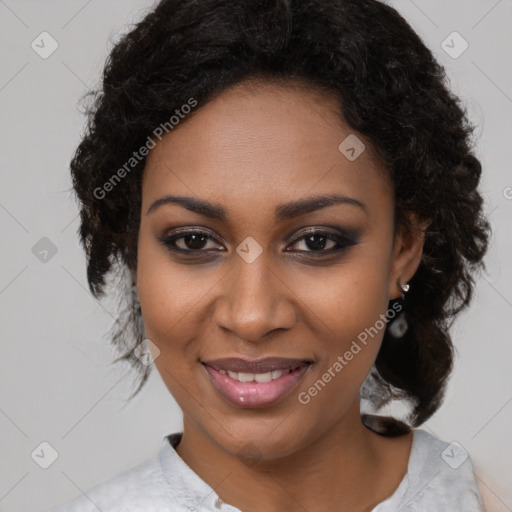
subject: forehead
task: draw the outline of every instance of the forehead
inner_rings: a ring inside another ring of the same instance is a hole
[[[143,207],[166,193],[178,193],[226,204],[227,208],[268,206],[312,195],[339,193],[373,204],[376,209],[388,206],[392,198],[392,190],[386,172],[368,140],[358,134],[343,120],[338,103],[333,96],[305,86],[286,87],[264,82],[247,82],[228,89],[193,113],[159,141],[147,157],[143,185]]]

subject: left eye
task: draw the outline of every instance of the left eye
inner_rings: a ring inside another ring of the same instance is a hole
[[[314,230],[303,234],[294,241],[292,245],[302,242],[307,249],[297,249],[301,252],[305,252],[328,253],[345,249],[350,246],[356,243],[345,237],[329,232]]]

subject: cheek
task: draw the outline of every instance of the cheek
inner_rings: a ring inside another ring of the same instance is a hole
[[[190,286],[190,281],[187,277],[187,272],[180,271],[171,262],[170,256],[166,252],[158,243],[151,239],[152,235],[141,230],[138,248],[137,277],[137,288],[147,337],[155,343],[161,351],[172,351],[175,358],[181,347],[178,340],[187,338],[182,334],[192,326],[188,319],[201,297],[201,290],[194,286]]]
[[[384,316],[388,305],[387,286],[388,275],[384,259],[373,253],[373,257],[365,257],[362,250],[360,257],[347,260],[344,265],[328,271],[328,275],[322,276],[317,272],[315,280],[305,287],[301,299],[312,313],[309,324],[316,326],[317,353],[320,358],[316,373],[300,388],[319,406],[326,401],[343,408],[354,398],[372,366],[379,351],[386,324]],[[332,414],[340,411],[335,406]]]
[[[173,261],[171,255],[156,237],[149,226],[142,224],[139,235],[137,262],[137,287],[146,329],[162,332],[170,331],[175,325],[184,324],[186,316],[194,307],[204,292],[196,286],[191,286],[190,276],[193,271],[193,267],[179,264]]]
[[[384,259],[364,257],[363,250],[359,255],[355,255],[338,267],[332,267],[321,272],[316,271],[308,276],[302,276],[301,281],[305,284],[301,293],[301,299],[317,317],[316,325],[324,331],[320,339],[330,339],[329,347],[356,338],[363,331],[376,323],[388,305],[387,286],[388,274]]]
[[[186,273],[178,271],[163,251],[153,243],[145,243],[143,239],[139,244],[137,275],[137,285],[146,335],[158,349],[157,358],[153,357],[155,366],[167,388],[183,410],[188,410],[190,398],[188,390],[192,388],[194,377],[194,365],[197,355],[193,353],[194,345],[190,340],[194,340],[194,332],[197,327],[191,319],[202,295],[198,289],[190,286],[190,279],[186,279]]]

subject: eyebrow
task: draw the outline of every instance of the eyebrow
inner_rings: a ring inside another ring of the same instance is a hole
[[[277,221],[284,221],[336,204],[344,204],[356,206],[367,212],[366,205],[357,199],[340,194],[331,194],[329,195],[321,195],[309,197],[277,205],[275,209],[275,217]],[[221,205],[204,200],[186,196],[182,196],[166,195],[154,201],[149,207],[146,213],[146,216],[163,205],[170,204],[177,204],[191,211],[199,214],[203,216],[224,221],[228,220],[229,216],[226,211]]]

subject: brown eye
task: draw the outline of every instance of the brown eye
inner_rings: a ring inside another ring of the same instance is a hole
[[[185,253],[193,253],[210,252],[211,249],[215,249],[215,245],[208,247],[208,242],[215,242],[219,243],[217,240],[204,231],[192,230],[178,232],[172,235],[166,236],[158,239],[166,246],[167,249],[178,252]]]
[[[208,237],[200,234],[192,233],[192,234],[183,236],[175,239],[175,242],[183,239],[183,245],[186,247],[180,247],[180,248],[184,249],[197,250],[203,249]],[[179,247],[179,244],[177,243],[175,244]]]
[[[302,245],[303,249],[294,249],[300,252],[310,253],[329,254],[338,251],[346,250],[348,247],[358,244],[353,239],[339,234],[326,231],[317,230],[313,230],[303,234],[292,243],[292,246],[296,246],[300,242]]]
[[[317,233],[313,233],[302,237],[298,242],[303,241],[305,246],[312,251],[322,251],[326,249],[326,245],[329,250],[336,246],[336,242],[330,238],[322,234]]]

